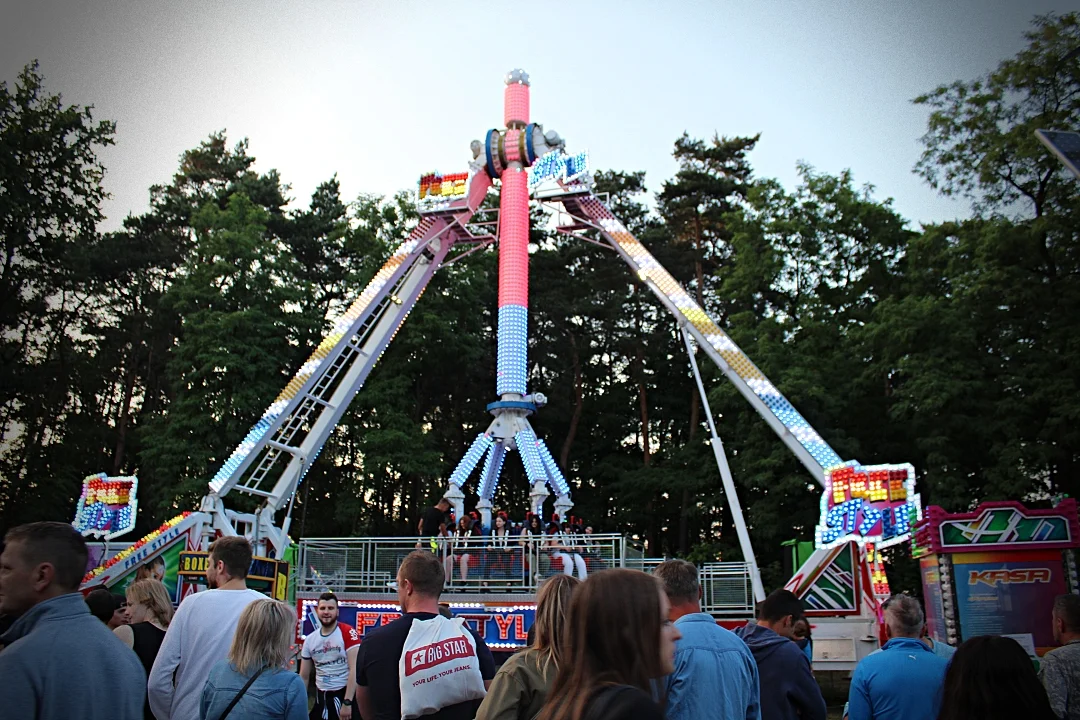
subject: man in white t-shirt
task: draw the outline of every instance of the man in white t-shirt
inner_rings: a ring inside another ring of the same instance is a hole
[[[356,659],[360,643],[360,636],[354,628],[338,621],[339,611],[338,601],[334,593],[326,592],[320,596],[316,610],[320,627],[306,637],[302,648],[300,673],[307,687],[310,682],[311,670],[314,665],[317,694],[315,704],[309,715],[310,720],[351,720],[356,678]]]
[[[252,561],[252,546],[243,536],[220,537],[211,544],[206,573],[210,590],[193,594],[183,600],[169,626],[148,679],[148,697],[151,709],[158,720],[192,720],[199,717],[201,695],[213,664],[227,657],[241,612],[248,604],[265,596],[246,587],[246,577]]]

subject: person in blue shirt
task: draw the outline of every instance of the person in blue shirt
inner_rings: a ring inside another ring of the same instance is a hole
[[[858,664],[854,672],[849,691],[848,720],[936,720],[940,705],[942,687],[949,661],[935,654],[921,639],[925,617],[917,599],[904,595],[896,595],[886,603],[884,616],[888,640],[879,652],[869,655]]]
[[[653,574],[660,579],[670,603],[669,617],[683,636],[676,643],[674,670],[664,681],[667,720],[760,720],[760,707],[758,667],[747,645],[733,633],[719,626],[711,616],[702,612],[700,607],[701,591],[697,568],[691,563],[681,560],[670,560],[659,564]]]
[[[827,710],[820,688],[814,678],[807,657],[793,640],[794,624],[805,616],[802,601],[790,591],[781,589],[773,592],[761,603],[757,623],[738,628],[735,634],[744,640],[752,653],[758,667],[761,689],[761,720],[826,720]]]

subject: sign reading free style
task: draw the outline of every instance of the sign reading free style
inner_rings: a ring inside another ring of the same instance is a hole
[[[449,607],[454,616],[463,619],[468,627],[476,632],[492,650],[511,650],[526,646],[528,631],[535,619],[535,605],[514,605],[474,603],[450,603]],[[400,607],[392,603],[376,603],[347,600],[339,600],[339,621],[354,627],[362,637],[376,628],[386,625],[401,617]],[[316,615],[317,597],[307,599],[297,598],[300,634],[302,638],[315,631],[319,623]]]

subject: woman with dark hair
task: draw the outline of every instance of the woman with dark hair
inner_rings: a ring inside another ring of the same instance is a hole
[[[493,523],[493,528],[489,540],[489,548],[486,554],[487,566],[486,576],[505,579],[511,576],[514,569],[513,559],[517,549],[511,546],[510,522],[506,513],[501,511],[496,514]]]
[[[658,580],[640,571],[625,569],[610,569],[593,574],[574,591],[563,643],[563,658],[547,700],[539,716],[540,720],[663,720],[663,713],[653,700],[652,681],[674,671],[675,642],[682,636],[669,619],[670,604]]]
[[[556,575],[544,582],[537,595],[536,618],[532,628],[534,639],[529,647],[511,656],[501,667],[492,682],[488,693],[476,714],[476,720],[532,720],[541,709],[563,660],[563,628],[569,611],[572,595],[579,581],[567,575]]]
[[[519,543],[523,548],[525,568],[537,568],[533,572],[538,574],[538,564],[540,550],[545,543],[546,539],[542,522],[539,516],[533,513],[528,513],[520,535]]]
[[[1013,720],[1020,718],[1027,720],[1056,720],[1045,691],[1037,676],[1032,662],[1019,643],[1010,638],[994,636],[979,636],[966,641],[958,648],[949,665],[942,690],[942,701],[937,720]]]
[[[565,575],[572,575],[576,567],[580,581],[587,578],[587,570],[584,560],[572,545],[571,541],[563,526],[554,520],[548,524],[548,548],[550,552],[553,566],[552,571],[557,573],[560,569]]]
[[[444,569],[446,573],[446,582],[451,582],[453,576],[452,572],[454,563],[459,563],[461,580],[465,583],[468,579],[468,572],[471,556],[478,549],[477,544],[479,535],[475,529],[473,519],[468,515],[463,515],[459,520],[456,532],[451,541],[450,551],[444,558]]]

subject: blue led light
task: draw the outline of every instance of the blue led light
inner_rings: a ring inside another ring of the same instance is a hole
[[[515,437],[516,442],[527,476],[531,482],[541,481],[546,483],[548,479],[541,459],[537,449],[537,440],[533,431],[527,428],[518,432]]]
[[[587,150],[572,156],[567,155],[560,150],[552,150],[539,158],[529,170],[528,188],[533,189],[546,181],[572,181],[588,173],[589,169],[589,160]]]
[[[460,487],[464,484],[473,470],[493,443],[491,436],[481,432],[476,438],[451,475],[449,482]]]
[[[884,513],[880,510],[868,504],[864,504],[862,508],[863,521],[860,524],[858,530],[860,535],[865,536],[869,534],[872,529],[876,526],[878,522],[882,520]]]
[[[915,508],[913,502],[908,502],[903,505],[893,508],[892,512],[894,523],[894,531],[891,535],[905,535],[909,533],[911,529],[910,522],[910,517]]]
[[[526,307],[518,305],[505,305],[499,308],[498,323],[498,338],[496,392],[500,395],[508,393],[526,394],[527,375],[528,312]]]
[[[506,456],[506,447],[501,443],[494,443],[490,451],[487,455],[482,473],[479,494],[481,498],[491,500],[495,493]]]
[[[557,494],[561,496],[568,496],[570,492],[568,484],[550,452],[542,440],[537,440],[537,449],[550,480],[553,484]]]
[[[566,181],[571,182],[588,173],[589,171],[589,160],[587,151],[583,151],[575,155],[567,157],[566,164]]]

